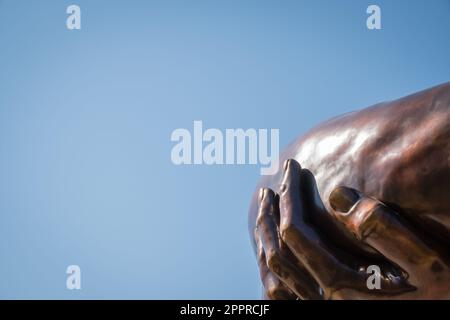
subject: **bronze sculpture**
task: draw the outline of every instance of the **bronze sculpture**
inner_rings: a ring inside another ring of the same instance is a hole
[[[249,214],[249,230],[257,257],[266,299],[450,299],[450,82],[442,85],[390,102],[380,104],[335,118],[322,124],[294,142],[280,156],[280,163],[285,163],[276,175],[263,177],[252,199]],[[373,290],[367,287],[367,266],[378,265],[381,271],[381,288]]]

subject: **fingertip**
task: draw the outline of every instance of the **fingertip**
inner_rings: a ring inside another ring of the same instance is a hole
[[[259,198],[260,200],[264,200],[266,196],[270,191],[270,188],[269,188],[264,187],[259,189]]]
[[[258,199],[260,203],[263,199],[264,197],[264,188],[260,188],[259,190]]]
[[[259,200],[260,206],[269,205],[271,205],[274,201],[275,195],[274,191],[269,188],[261,188],[259,191]]]
[[[339,186],[332,191],[329,197],[329,201],[330,205],[340,216],[344,215],[349,212],[352,207],[361,199],[361,194],[357,190],[347,187],[343,186]]]
[[[301,165],[294,159],[288,159],[284,161],[283,169],[285,173],[292,170],[301,170]]]
[[[263,200],[265,199],[270,200],[274,198],[274,192],[269,188],[263,188]]]
[[[289,187],[290,186],[295,186],[299,185],[300,174],[301,168],[300,164],[295,160],[293,159],[289,159],[284,162],[283,169],[283,175],[282,182],[280,188],[281,192],[286,191]]]

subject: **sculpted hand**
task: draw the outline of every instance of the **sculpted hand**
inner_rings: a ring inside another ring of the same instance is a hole
[[[313,223],[317,208],[318,192],[309,171],[302,169],[295,160],[289,160],[285,163],[283,180],[278,194],[267,188],[261,190],[259,200],[259,212],[255,233],[255,238],[258,248],[258,257],[262,279],[266,293],[266,297],[278,299],[283,291],[282,298],[291,298],[295,296],[302,299],[341,299],[364,298],[372,299],[389,298],[423,298],[440,297],[449,290],[448,260],[444,257],[443,250],[434,244],[424,242],[415,230],[399,218],[397,214],[377,200],[365,197],[360,193],[352,189],[341,187],[332,192],[329,202],[335,210],[335,217],[359,239],[380,253],[376,259],[355,255],[355,251],[342,248],[334,242]],[[365,271],[374,264],[380,268],[380,289],[368,289],[367,280],[370,275]]]

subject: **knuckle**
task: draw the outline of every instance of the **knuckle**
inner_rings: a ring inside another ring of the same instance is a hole
[[[280,266],[282,259],[282,257],[279,251],[275,250],[270,250],[266,253],[266,257],[267,265],[269,269],[270,270],[276,274],[279,274],[280,272]]]
[[[287,222],[288,223],[282,223],[280,227],[280,236],[283,242],[288,242],[292,239],[293,235],[296,231],[296,227],[291,223]]]
[[[347,223],[347,227],[357,236],[357,238],[362,240],[366,238],[373,232],[377,229],[379,225],[384,223],[387,216],[386,212],[387,208],[381,203],[373,199],[368,198],[367,200],[361,201],[357,205],[351,217]]]
[[[259,261],[263,261],[265,258],[265,254],[263,249],[261,245],[257,250],[257,256]]]
[[[256,226],[259,227],[263,224],[264,218],[263,214],[261,213],[260,213],[257,218],[256,222]]]
[[[279,282],[273,282],[267,287],[266,292],[266,294],[268,298],[274,300],[279,298],[285,291],[285,290]]]
[[[280,194],[283,200],[283,201],[287,201],[295,194],[293,193],[297,191],[296,190],[295,186],[292,185],[291,181],[287,180],[289,181],[283,181],[285,182],[281,184],[279,190],[280,190]]]
[[[279,190],[280,188],[280,193],[284,195],[288,189],[288,184],[284,183],[282,185],[281,183]]]
[[[276,296],[276,288],[272,287],[270,287],[266,289],[266,294],[269,299],[274,300]]]

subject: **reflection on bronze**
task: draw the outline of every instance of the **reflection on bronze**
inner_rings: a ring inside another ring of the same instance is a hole
[[[450,299],[450,82],[392,102],[382,103],[360,111],[349,113],[325,122],[291,144],[280,156],[280,163],[285,163],[276,175],[264,177],[260,182],[251,202],[249,217],[249,229],[257,258],[266,299]],[[381,269],[380,288],[369,288],[367,268],[374,265]]]

